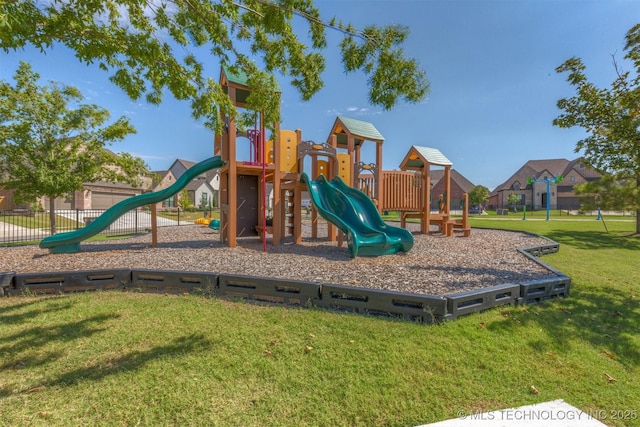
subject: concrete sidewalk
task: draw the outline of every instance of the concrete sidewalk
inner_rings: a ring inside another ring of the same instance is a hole
[[[143,211],[136,212],[130,211],[121,216],[112,223],[112,228],[120,230],[125,230],[151,228],[151,214]],[[82,212],[82,217],[76,218],[75,213],[59,213],[58,215],[74,220],[84,221],[85,218],[98,217],[105,211],[98,211],[86,210]],[[159,216],[157,216],[157,223],[159,227],[168,226],[191,224],[194,222],[182,220],[180,222]]]
[[[459,418],[423,425],[418,427],[534,427],[607,427],[603,423],[595,418],[606,419],[608,411],[596,411],[592,413],[585,412],[568,404],[563,399],[553,401],[513,408],[488,412],[477,412],[470,410],[462,409],[458,411]]]

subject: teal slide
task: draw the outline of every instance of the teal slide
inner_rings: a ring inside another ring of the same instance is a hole
[[[174,195],[184,188],[189,182],[201,174],[211,169],[215,169],[224,166],[225,162],[221,160],[220,156],[216,156],[196,164],[190,168],[173,184],[167,188],[156,192],[146,193],[128,198],[114,205],[85,227],[74,231],[61,233],[49,236],[43,239],[40,243],[40,248],[49,249],[51,253],[74,253],[80,251],[80,242],[99,233],[106,228],[124,214],[133,209],[147,205],[158,203]]]
[[[348,186],[337,176],[330,183],[322,175],[316,180],[310,180],[308,176],[302,173],[301,182],[306,183],[313,203],[320,215],[333,224],[346,235],[349,252],[352,257],[361,256],[376,256],[392,254],[399,252],[408,252],[413,246],[413,235],[407,230],[402,228],[390,226],[384,222],[372,200],[364,193]]]

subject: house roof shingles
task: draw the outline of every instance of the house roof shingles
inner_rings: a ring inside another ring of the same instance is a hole
[[[597,179],[601,177],[601,175],[593,169],[585,166],[583,159],[579,158],[569,162],[569,163],[561,175],[566,176],[571,170],[575,171],[582,176],[585,180],[589,181]]]
[[[469,193],[474,186],[474,184],[456,170],[451,168],[451,181],[456,183],[464,192]],[[434,170],[430,170],[430,177],[431,181],[434,186],[444,177],[444,169],[436,169]]]
[[[590,168],[579,166],[584,161],[580,158],[571,161],[564,159],[529,160],[508,179],[493,190],[490,194],[494,194],[500,191],[510,190],[515,182],[519,182],[522,186],[527,186],[529,178],[540,178],[546,171],[555,177],[562,176],[566,176],[569,172],[573,170],[580,174],[587,180],[593,180],[601,177],[596,171]]]

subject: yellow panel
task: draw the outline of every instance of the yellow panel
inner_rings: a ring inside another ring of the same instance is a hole
[[[275,163],[275,158],[274,145],[272,140],[267,140],[266,143],[266,153],[267,163]]]
[[[295,131],[285,130],[280,130],[279,134],[280,146],[280,170],[283,172],[297,173],[297,135]]]
[[[351,173],[350,162],[350,157],[348,153],[338,153],[337,155],[338,171],[338,175],[343,181],[347,183],[351,183],[351,178],[350,171]]]
[[[326,160],[317,160],[317,167],[318,173],[319,175],[323,175],[326,179],[330,179],[329,174],[329,162]]]

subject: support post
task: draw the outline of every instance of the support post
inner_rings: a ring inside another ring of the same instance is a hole
[[[150,205],[151,211],[151,218],[152,240],[152,245],[151,243],[152,248],[157,248],[157,208],[155,203],[154,203]]]

